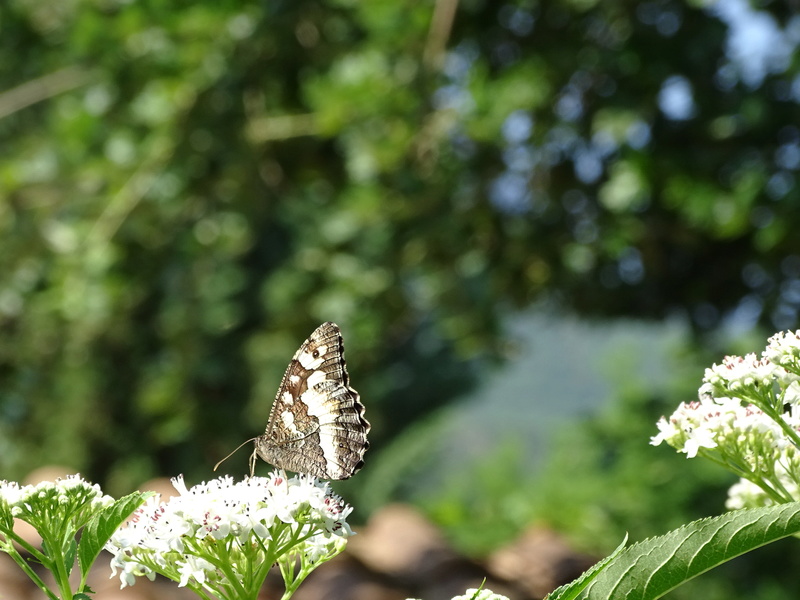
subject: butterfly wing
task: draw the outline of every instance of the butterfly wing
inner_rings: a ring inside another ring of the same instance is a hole
[[[347,479],[363,466],[363,456],[369,446],[367,439],[371,424],[364,418],[364,407],[357,392],[349,386],[349,378],[346,368],[342,335],[337,325],[327,322],[318,327],[300,347],[287,368],[275,399],[265,433],[257,438],[255,451],[262,459],[279,468],[327,479]]]

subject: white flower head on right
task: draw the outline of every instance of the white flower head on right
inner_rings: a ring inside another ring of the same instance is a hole
[[[665,442],[691,458],[702,456],[724,466],[739,476],[741,480],[730,490],[728,506],[732,508],[753,507],[800,500],[800,331],[778,333],[770,338],[767,346],[760,356],[753,353],[742,356],[725,356],[721,363],[706,369],[697,401],[681,404],[669,418],[662,417],[657,424],[659,432],[650,439],[653,446]]]

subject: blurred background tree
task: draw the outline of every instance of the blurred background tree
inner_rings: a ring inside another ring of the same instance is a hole
[[[154,474],[185,472],[190,479],[209,478],[211,466],[238,442],[261,431],[282,372],[299,343],[323,320],[336,320],[345,332],[351,374],[368,407],[375,453],[419,420],[461,396],[508,353],[504,325],[507,315],[545,300],[586,317],[679,318],[702,343],[727,323],[770,331],[797,326],[800,283],[800,195],[796,182],[800,159],[799,19],[790,3],[553,0],[548,2],[354,0],[253,2],[80,0],[54,3],[13,0],[0,4],[0,195],[0,469],[11,480],[46,462],[65,463],[121,494]]]

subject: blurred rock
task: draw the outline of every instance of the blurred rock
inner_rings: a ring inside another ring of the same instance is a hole
[[[526,597],[540,599],[556,588],[573,580],[596,562],[598,558],[575,552],[561,536],[550,530],[542,528],[530,528],[515,542],[499,550],[490,556],[487,562],[488,571],[497,578],[514,583]]]
[[[137,488],[142,492],[153,491],[161,496],[161,501],[166,502],[172,497],[178,497],[180,494],[173,485],[171,479],[166,477],[161,477],[148,480]]]
[[[6,598],[23,600],[29,598],[34,589],[29,579],[11,558],[6,553],[0,553],[0,598]]]
[[[319,567],[300,587],[293,597],[293,600],[404,600],[408,597],[406,593],[397,588],[392,586],[364,568],[351,558],[342,555]]]
[[[41,549],[42,539],[34,526],[15,517],[13,531],[17,535],[28,544],[38,549]],[[25,555],[27,555],[27,551],[17,545],[17,549]]]
[[[449,546],[437,528],[409,506],[396,504],[387,506],[376,512],[369,521],[366,527],[358,531],[358,535],[348,540],[348,551],[370,570],[395,580],[414,585],[427,581],[440,575],[463,561]]]
[[[405,591],[405,597],[415,597],[427,600],[447,600],[471,587],[477,588],[488,574],[482,566],[457,554],[446,541],[440,531],[418,512],[409,506],[396,504],[387,506],[375,513],[364,528],[348,541],[347,552],[362,564],[367,569]],[[500,582],[488,580],[486,587],[503,594],[505,586]]]

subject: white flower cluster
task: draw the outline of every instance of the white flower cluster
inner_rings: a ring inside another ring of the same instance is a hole
[[[52,481],[46,481],[33,485],[20,486],[17,482],[0,481],[0,504],[7,509],[11,516],[28,522],[36,527],[52,525],[47,520],[56,515],[69,516],[75,527],[79,527],[98,510],[111,505],[114,501],[113,497],[103,494],[99,486],[85,481],[76,474]]]
[[[770,338],[769,343],[764,353],[765,358],[774,364],[782,366],[786,371],[794,376],[794,380],[796,380],[800,371],[800,330],[793,332],[781,332],[776,334]]]
[[[108,522],[118,505],[113,498],[103,494],[99,486],[86,482],[77,474],[65,478],[22,486],[15,482],[0,481],[0,550],[10,556],[47,598],[74,598],[87,596],[86,576],[97,556],[96,550],[106,539],[97,527],[86,526],[93,520]],[[38,534],[40,540],[35,541],[14,528],[18,520],[28,523]],[[31,563],[37,563],[50,574],[49,581],[41,576],[41,572],[30,567]],[[117,510],[118,519],[123,519],[122,510]],[[78,570],[81,578],[72,577]],[[76,570],[76,556],[80,557]]]
[[[658,445],[663,441],[692,458],[697,456],[701,449],[717,449],[722,452],[733,448],[737,455],[751,446],[748,453],[770,449],[780,451],[787,443],[786,437],[779,424],[758,408],[749,404],[743,404],[739,398],[716,398],[710,399],[706,397],[694,402],[680,404],[678,408],[668,420],[662,417],[657,423],[659,434],[651,438],[651,444]],[[765,447],[756,447],[755,443]],[[796,418],[791,420],[797,422]]]
[[[293,569],[298,558],[305,565],[329,559],[344,548],[344,539],[353,534],[346,520],[352,509],[330,491],[328,484],[306,476],[287,478],[283,472],[273,472],[270,477],[249,477],[238,483],[230,477],[223,477],[187,489],[181,476],[172,480],[180,495],[162,503],[155,496],[135,513],[133,520],[116,531],[106,547],[114,555],[111,564],[114,577],[119,567],[122,587],[133,584],[137,575],[146,575],[152,579],[155,573],[160,573],[196,591],[205,588],[221,598],[255,597],[271,564],[289,561]]]
[[[772,337],[762,355],[726,356],[721,364],[706,369],[698,401],[681,404],[669,419],[662,417],[657,424],[660,433],[650,439],[653,446],[665,442],[690,457],[705,456],[725,466],[740,476],[743,480],[730,490],[728,507],[755,506],[800,499],[800,435],[800,331],[778,333]]]

